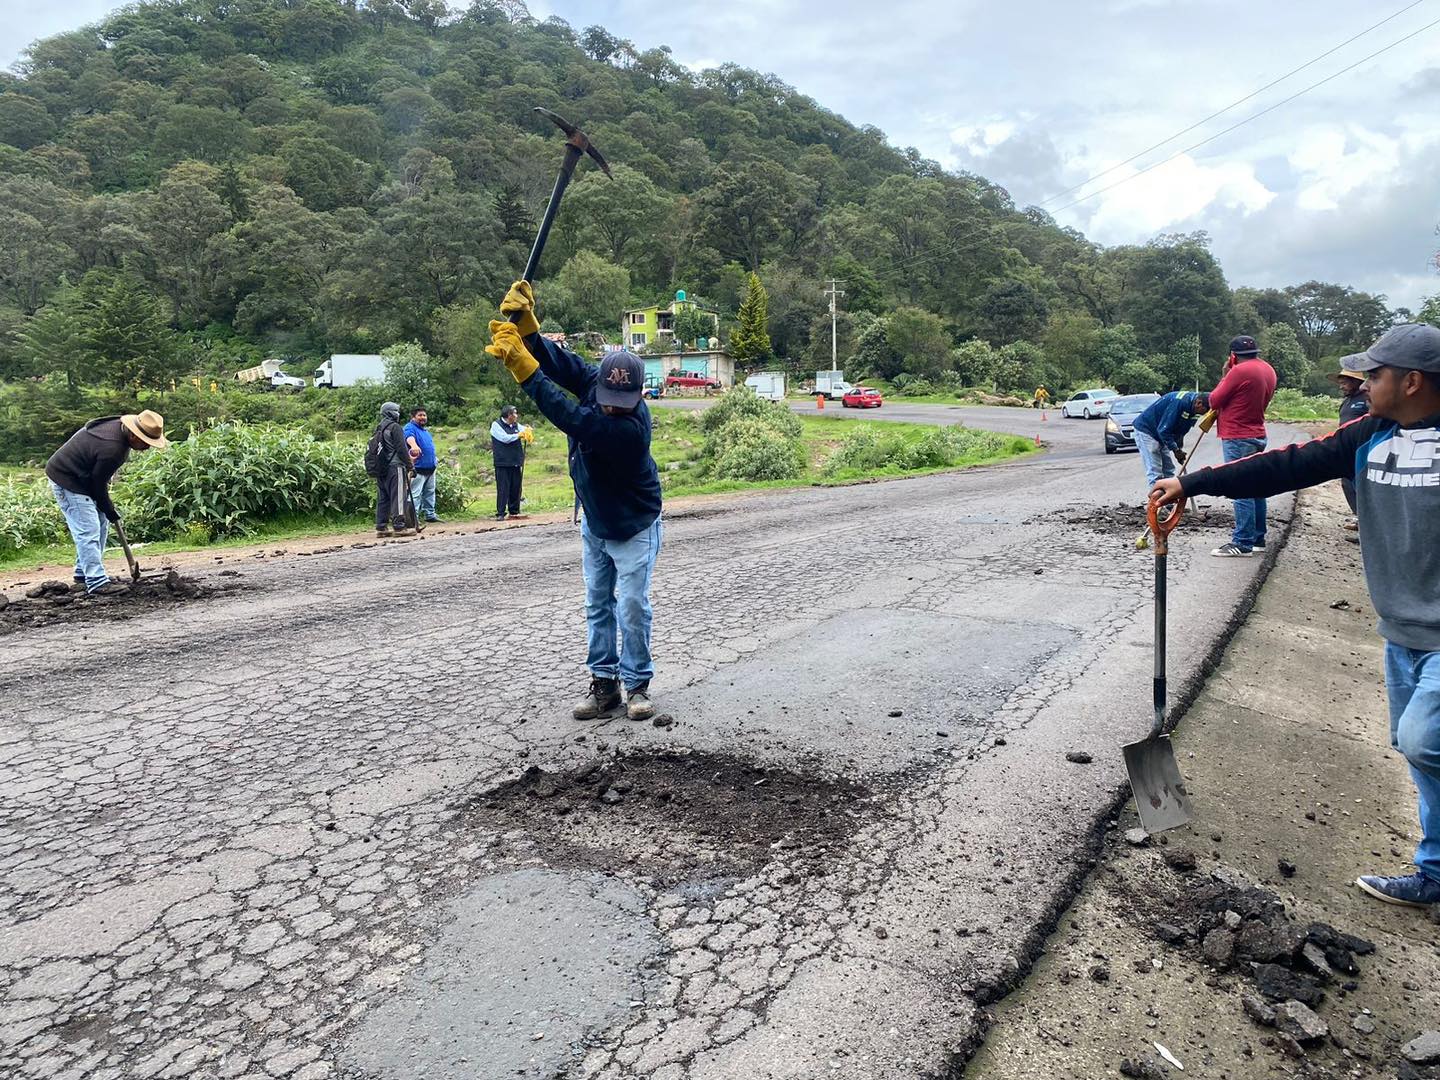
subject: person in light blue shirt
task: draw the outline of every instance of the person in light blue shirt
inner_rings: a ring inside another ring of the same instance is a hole
[[[410,495],[415,507],[416,517],[428,522],[441,522],[436,513],[436,483],[435,476],[437,460],[433,437],[428,430],[428,417],[426,409],[422,406],[413,409],[411,419],[404,429],[405,440],[410,452],[414,474],[410,483]]]

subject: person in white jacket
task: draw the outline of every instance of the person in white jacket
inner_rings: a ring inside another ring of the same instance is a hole
[[[526,443],[530,441],[531,428],[519,423],[518,410],[514,405],[506,405],[491,426],[492,454],[496,479],[496,521],[517,520],[529,517],[520,511]]]

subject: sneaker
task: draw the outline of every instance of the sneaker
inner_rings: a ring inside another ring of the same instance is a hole
[[[445,523],[443,518],[442,519],[437,516],[431,516],[424,519],[428,523]]]
[[[654,708],[649,695],[649,683],[645,682],[627,691],[627,718],[632,721],[641,721],[649,719],[654,715]]]
[[[89,597],[106,597],[127,595],[130,591],[129,587],[118,581],[112,580],[88,592]]]
[[[393,528],[389,535],[396,537],[408,537],[416,534],[415,531],[405,526]]]
[[[1363,891],[1384,902],[1395,905],[1424,908],[1440,903],[1440,880],[1433,879],[1420,872],[1404,876],[1363,875],[1355,881]]]
[[[1232,542],[1211,551],[1211,556],[1228,558],[1233,557],[1250,557],[1254,552],[1250,549],[1245,549],[1240,547]]]
[[[523,520],[528,519],[529,515],[522,513],[512,513],[508,516],[510,520]]]
[[[494,520],[497,521],[502,522],[506,520],[506,515],[502,514],[498,514],[494,516]]]
[[[1257,551],[1264,551],[1266,548],[1266,542],[1262,540],[1252,544],[1252,550]]]
[[[585,697],[574,707],[572,714],[575,719],[585,720],[599,718],[608,714],[619,707],[622,699],[618,679],[592,677],[589,689]]]

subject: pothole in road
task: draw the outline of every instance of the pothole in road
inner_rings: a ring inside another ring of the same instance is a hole
[[[245,587],[232,580],[214,586],[172,570],[165,573],[142,577],[138,582],[120,581],[128,586],[128,591],[114,596],[92,597],[73,591],[69,581],[47,581],[26,589],[21,599],[10,600],[0,597],[0,636],[30,628],[60,624],[126,619],[157,614],[179,605],[212,599]]]
[[[1124,536],[1132,540],[1141,534],[1148,526],[1143,506],[1120,503],[1113,506],[1087,508],[1073,513],[1047,514],[1032,518],[1027,524],[1055,524],[1081,526],[1102,534]],[[1193,505],[1187,506],[1183,526],[1189,528],[1233,528],[1234,521],[1233,514],[1227,505],[1205,505],[1198,508]]]
[[[795,874],[812,871],[859,827],[877,796],[869,787],[835,774],[808,775],[713,753],[656,750],[624,754],[555,773],[533,766],[519,777],[470,800],[462,815],[470,825],[503,835],[520,830],[551,866],[647,873],[662,888],[702,879],[745,876],[781,852]]]

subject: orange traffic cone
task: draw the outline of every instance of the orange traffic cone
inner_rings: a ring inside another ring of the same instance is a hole
[[[1034,442],[1036,447],[1042,447],[1042,442],[1039,433],[1035,434]]]
[[[1042,422],[1048,421],[1048,411],[1043,409],[1042,410]]]
[[[816,402],[816,406],[817,410],[823,410],[825,406],[825,400],[824,395],[817,395]]]

